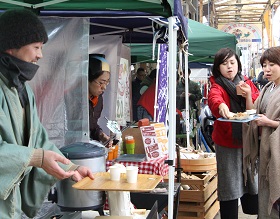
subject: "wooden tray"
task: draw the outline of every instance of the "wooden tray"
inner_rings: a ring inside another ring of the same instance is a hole
[[[138,179],[137,183],[127,183],[126,178],[126,174],[122,172],[120,181],[111,181],[110,178],[110,174],[107,172],[99,172],[94,174],[94,180],[92,180],[88,177],[87,177],[76,183],[71,187],[81,190],[87,190],[108,191],[125,191],[142,192],[149,191],[153,190],[162,179],[162,176],[157,175],[145,174],[138,174]]]

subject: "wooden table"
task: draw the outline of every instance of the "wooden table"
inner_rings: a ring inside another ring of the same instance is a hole
[[[122,172],[120,181],[114,181],[110,180],[110,174],[107,172],[97,172],[99,173],[94,173],[94,180],[93,180],[88,177],[87,177],[76,183],[71,187],[82,190],[86,190],[107,191],[126,191],[141,192],[145,192],[153,190],[163,178],[163,177],[158,175],[142,174],[138,174],[138,178],[137,183],[127,183],[126,180],[126,176],[124,172],[123,174]]]
[[[144,174],[138,174],[138,179],[136,183],[127,183],[126,178],[126,174],[121,172],[121,177],[120,181],[114,181],[110,180],[110,173],[106,172],[99,172],[94,174],[94,178],[93,180],[87,177],[76,183],[71,187],[81,190],[88,190],[107,191],[108,193],[109,206],[110,214],[114,216],[127,216],[131,215],[130,200],[130,192],[148,192],[154,189],[163,178],[163,177],[158,175]]]

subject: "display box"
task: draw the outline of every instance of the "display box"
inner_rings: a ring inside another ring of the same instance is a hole
[[[178,219],[213,219],[219,210],[219,203],[217,199],[217,170],[208,171],[203,173],[187,173],[188,178],[181,178],[181,186],[185,185],[189,186],[189,190],[180,190],[180,198],[178,212]],[[165,181],[169,180],[166,177]]]

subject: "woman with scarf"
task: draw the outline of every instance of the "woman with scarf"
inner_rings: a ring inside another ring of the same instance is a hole
[[[280,47],[273,47],[266,50],[262,55],[260,59],[260,63],[263,69],[265,78],[267,78],[269,82],[263,87],[259,97],[254,104],[254,108],[256,108],[259,118],[256,119],[248,124],[243,124],[244,138],[244,143],[246,143],[246,147],[244,147],[244,168],[248,168],[249,164],[251,164],[252,171],[255,172],[255,164],[258,159],[259,191],[259,219],[280,218],[279,200],[280,196],[280,147],[279,143],[280,135],[280,86]]]
[[[214,124],[214,129],[212,134],[212,138],[215,144],[217,164],[218,182],[218,198],[220,202],[220,209],[221,219],[238,219],[238,199],[240,198],[244,214],[258,214],[257,178],[248,178],[248,181],[244,182],[242,163],[243,159],[242,148],[242,124],[234,122],[225,122],[216,120]],[[208,103],[213,115],[217,118],[221,117],[226,118],[230,118],[234,113],[243,112],[252,107],[253,103],[259,95],[259,91],[251,81],[246,77],[241,74],[242,68],[239,58],[230,48],[222,48],[215,54],[212,75],[210,79],[211,87],[208,96]],[[242,91],[242,95],[237,95],[236,86],[240,87]]]
[[[108,147],[112,146],[113,141],[110,141],[110,136],[106,135],[98,124],[98,119],[100,118],[103,108],[103,94],[107,87],[110,81],[110,67],[106,59],[99,55],[95,55],[93,54],[89,56],[88,86],[89,88],[89,115],[90,137],[92,140],[96,140],[106,144],[107,148]]]

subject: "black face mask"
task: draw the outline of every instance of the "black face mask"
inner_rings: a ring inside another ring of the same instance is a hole
[[[39,67],[39,66],[32,63],[26,62],[19,59],[15,57],[5,53],[1,53],[0,56],[0,72],[6,77],[9,82],[9,86],[11,87],[15,87],[17,89],[22,107],[24,108],[28,103],[28,97],[26,89],[25,84],[26,81],[30,81],[35,75]]]

